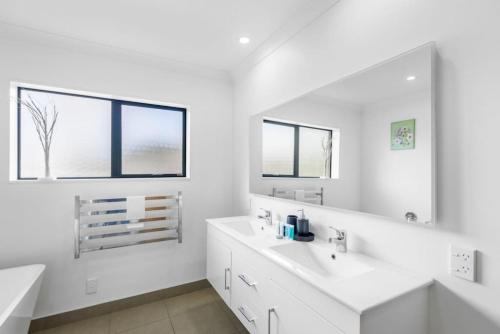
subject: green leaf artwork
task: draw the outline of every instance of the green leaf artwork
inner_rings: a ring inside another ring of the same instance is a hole
[[[410,119],[391,123],[391,150],[406,150],[415,148],[415,119]]]

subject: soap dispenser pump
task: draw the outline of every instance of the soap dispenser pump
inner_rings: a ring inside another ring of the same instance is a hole
[[[309,221],[305,216],[304,209],[301,209],[297,211],[302,213],[301,214],[301,215],[297,222],[297,232],[299,236],[305,236],[309,234]]]

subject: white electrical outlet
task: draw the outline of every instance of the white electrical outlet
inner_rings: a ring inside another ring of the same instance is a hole
[[[476,250],[472,249],[463,248],[452,245],[450,247],[450,273],[455,276],[474,282],[476,279]]]
[[[97,293],[98,283],[98,279],[96,278],[88,278],[86,282],[86,294],[93,294]]]

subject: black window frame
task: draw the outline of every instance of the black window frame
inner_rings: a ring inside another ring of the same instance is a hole
[[[142,178],[183,178],[187,177],[187,108],[138,102],[127,100],[108,98],[90,95],[61,92],[60,91],[17,86],[17,97],[20,102],[22,91],[29,91],[70,96],[102,100],[111,102],[111,149],[110,153],[111,161],[111,165],[110,176],[93,176],[57,177],[57,179],[119,179]],[[182,153],[182,173],[178,174],[123,174],[122,169],[122,107],[123,105],[163,110],[181,112],[183,124]],[[21,111],[22,105],[18,101],[17,106],[17,180],[35,180],[37,177],[21,177]]]
[[[320,179],[320,176],[300,176],[299,164],[300,158],[300,128],[307,128],[329,132],[332,139],[333,137],[333,130],[317,127],[303,125],[267,119],[263,119],[263,124],[266,123],[290,127],[294,128],[294,149],[293,174],[270,174],[262,173],[262,177],[294,178],[315,179]],[[331,178],[333,165],[332,167],[332,153],[330,156],[330,167],[329,178]],[[332,145],[332,151],[333,149],[333,143]]]

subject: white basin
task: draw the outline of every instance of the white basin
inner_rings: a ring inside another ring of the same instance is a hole
[[[261,225],[259,225],[255,223],[253,223],[249,220],[238,220],[236,221],[232,221],[223,223],[222,226],[223,225],[234,231],[235,231],[240,234],[246,236],[255,236],[258,234],[263,234]]]
[[[312,245],[307,243],[292,242],[290,243],[279,245],[269,247],[269,254],[276,260],[289,267],[293,267],[294,270],[307,272],[311,272],[318,275],[332,279],[341,279],[348,278],[364,274],[373,270],[372,267],[356,259],[355,257],[348,254],[340,254],[329,250],[329,249]]]

